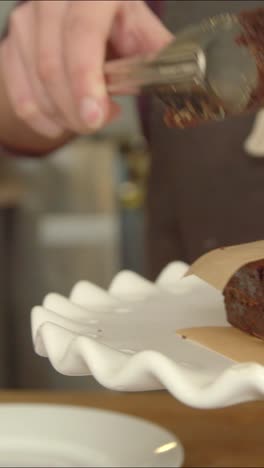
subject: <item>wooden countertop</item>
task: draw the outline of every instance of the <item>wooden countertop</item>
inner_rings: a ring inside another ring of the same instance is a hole
[[[0,403],[13,402],[70,404],[88,407],[94,407],[116,411],[133,415],[149,420],[163,426],[176,434],[182,442],[186,451],[185,467],[196,467],[264,467],[264,402],[260,402],[241,405],[225,409],[205,411],[192,409],[182,405],[165,392],[123,394],[107,392],[90,393],[80,392],[20,392],[0,392]]]

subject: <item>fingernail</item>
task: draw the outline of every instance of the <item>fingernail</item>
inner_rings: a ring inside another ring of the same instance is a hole
[[[102,126],[104,119],[104,113],[102,105],[99,102],[96,98],[88,97],[87,97],[82,100],[81,105],[80,113],[82,121],[91,129],[98,129]]]

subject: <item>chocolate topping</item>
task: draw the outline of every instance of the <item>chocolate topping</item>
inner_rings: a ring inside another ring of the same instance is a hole
[[[259,8],[254,10],[240,13],[238,18],[242,26],[244,31],[237,40],[238,44],[249,48],[252,53],[255,57],[258,70],[258,74],[259,78],[257,87],[251,95],[251,98],[247,109],[252,109],[260,106],[264,101],[264,8]]]
[[[162,100],[168,105],[165,111],[164,120],[167,126],[173,128],[173,127],[184,128],[196,127],[200,123],[207,121],[221,119],[225,112],[220,102],[215,98],[207,93],[200,90],[193,89],[190,93],[184,93],[176,96],[171,93],[166,97],[163,93]]]

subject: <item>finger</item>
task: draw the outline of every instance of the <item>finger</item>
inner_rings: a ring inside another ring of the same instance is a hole
[[[122,13],[120,16],[120,21],[116,22],[111,32],[111,43],[113,44],[114,48],[121,56],[125,56],[155,52],[164,47],[175,37],[167,29],[160,20],[143,1],[128,1],[123,4]]]
[[[64,64],[63,55],[62,32],[62,26],[67,6],[67,2],[63,1],[48,1],[34,2],[36,11],[38,26],[36,50],[36,58],[38,75],[47,93],[55,104],[56,108],[60,114],[67,123],[68,127],[76,132],[80,132],[80,121],[79,116],[75,109],[74,102],[71,95],[69,83]]]
[[[86,127],[93,130],[100,128],[107,120],[109,113],[110,100],[106,88],[103,69],[106,51],[106,46],[113,20],[120,2],[112,1],[91,1],[87,2],[79,1],[72,2],[65,25],[64,35],[65,47],[65,58],[71,89],[80,118]]]
[[[26,4],[21,6],[15,10],[12,14],[10,28],[10,35],[15,41],[29,78],[34,91],[38,106],[43,113],[54,118],[56,111],[53,103],[50,99],[37,76],[36,70],[35,53],[36,34],[37,28],[34,10],[34,2],[27,2]]]
[[[36,103],[34,93],[27,76],[24,65],[14,41],[9,38],[1,43],[0,54],[1,63],[3,74],[3,78],[6,86],[7,94],[15,114],[18,118],[26,122],[34,131],[50,138],[58,138],[62,133],[62,128],[44,116],[41,112]]]

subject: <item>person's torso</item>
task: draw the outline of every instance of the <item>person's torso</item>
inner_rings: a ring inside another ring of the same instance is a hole
[[[167,129],[163,122],[163,105],[154,98],[150,115],[150,143],[152,155],[152,165],[150,181],[150,193],[149,204],[152,222],[151,236],[155,253],[159,248],[162,239],[162,248],[167,255],[160,254],[161,261],[157,264],[155,274],[169,261],[173,259],[178,237],[181,241],[180,258],[188,261],[192,261],[206,251],[224,245],[247,242],[264,237],[264,222],[261,214],[264,210],[264,158],[255,159],[245,152],[244,145],[246,140],[251,132],[255,117],[254,114],[228,119],[222,122],[210,123],[182,131],[178,129]],[[168,1],[165,17],[165,23],[174,32],[187,25],[222,12],[238,12],[242,10],[264,6],[264,1],[182,1]]]

